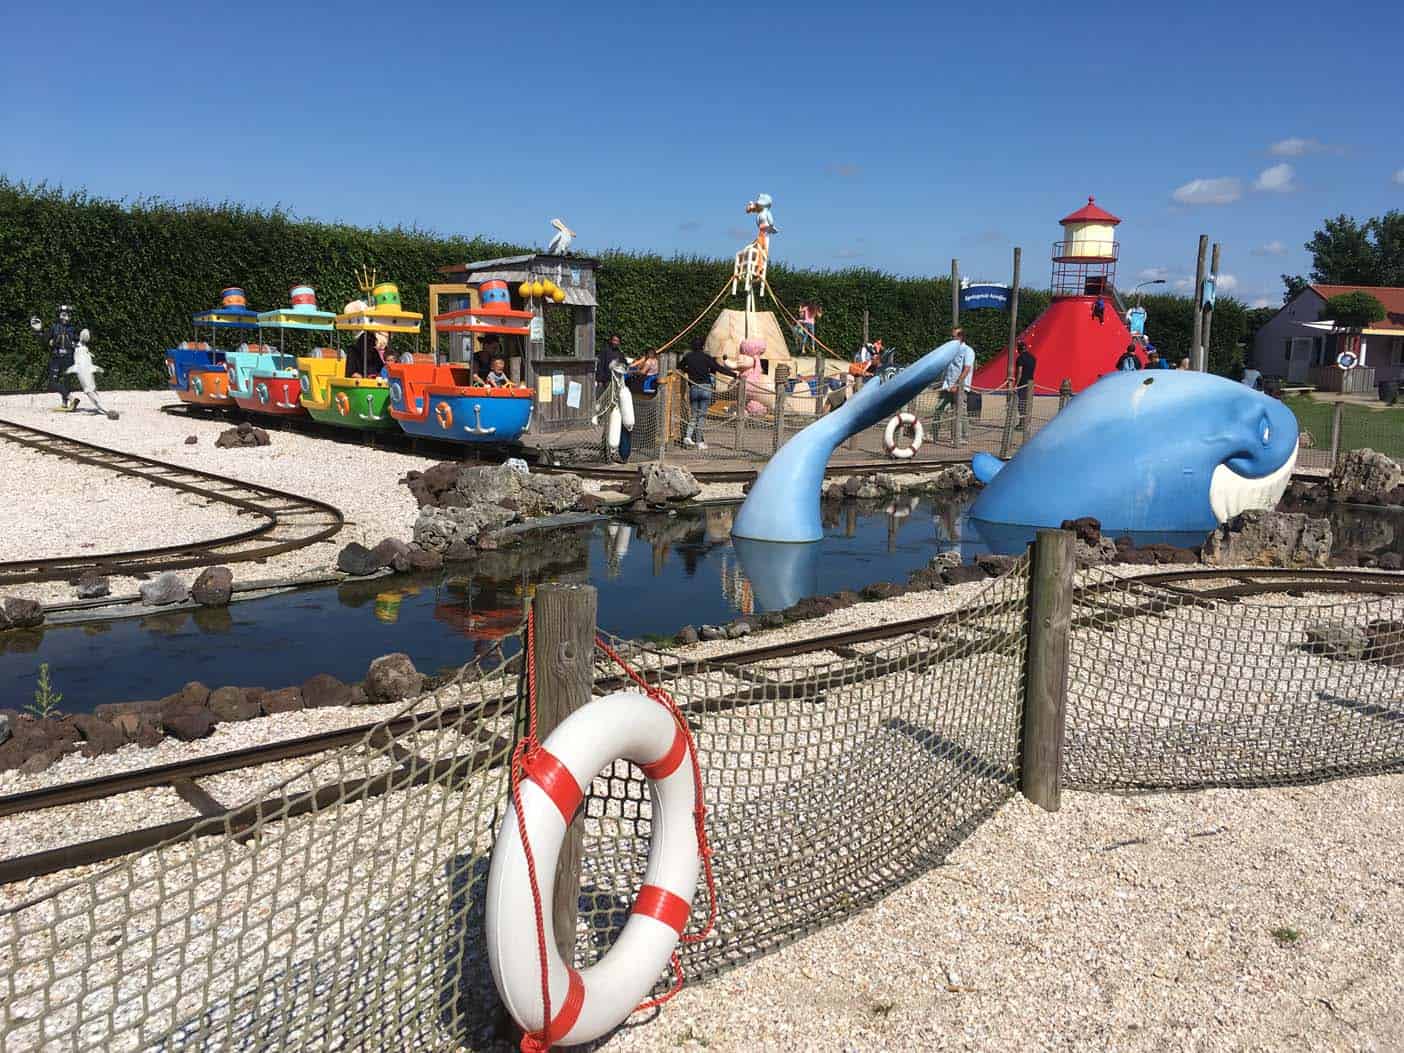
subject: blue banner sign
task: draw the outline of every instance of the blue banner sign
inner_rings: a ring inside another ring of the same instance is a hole
[[[960,294],[960,306],[962,310],[989,309],[1008,310],[1011,293],[1009,287],[995,283],[972,283],[963,287]]]

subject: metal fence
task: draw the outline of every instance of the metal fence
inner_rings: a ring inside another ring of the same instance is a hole
[[[0,915],[0,1037],[4,1050],[119,1050],[457,1049],[490,1046],[499,1014],[483,951],[482,912],[489,852],[507,800],[507,768],[524,705],[521,654],[493,668],[470,666],[450,685],[406,708],[415,723],[403,733],[371,732],[358,746],[326,756],[282,783],[274,799],[207,822],[204,833],[142,853],[99,872],[44,879]],[[688,977],[705,978],[850,914],[932,866],[1029,778],[1029,714],[1037,646],[1049,579],[1024,559],[965,606],[915,631],[832,650],[750,661],[693,660],[615,640],[631,667],[672,694],[694,731],[702,766],[720,912],[713,936],[683,949]],[[1261,598],[1214,587],[1151,585],[1091,570],[1058,588],[1066,603],[1066,733],[1058,750],[1066,786],[1105,790],[1276,784],[1404,768],[1404,599],[1391,595]],[[651,815],[648,786],[635,768],[620,761],[599,775],[585,801],[575,964],[597,961],[625,920],[645,866]],[[620,686],[619,670],[601,655],[594,662],[594,694]],[[693,924],[706,913],[699,893]]]

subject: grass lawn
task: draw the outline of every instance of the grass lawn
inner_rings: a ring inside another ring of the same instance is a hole
[[[1347,404],[1343,411],[1340,450],[1345,451],[1367,447],[1383,453],[1397,460],[1404,460],[1404,405],[1376,410]],[[1330,450],[1334,405],[1305,396],[1293,396],[1283,401],[1294,412],[1302,429],[1311,432],[1317,449]]]

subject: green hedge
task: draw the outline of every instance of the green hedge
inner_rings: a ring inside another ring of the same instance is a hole
[[[522,251],[520,246],[397,228],[376,230],[291,219],[286,213],[222,204],[118,203],[48,188],[12,183],[0,177],[0,276],[6,293],[0,300],[0,388],[35,385],[42,374],[46,352],[27,324],[32,313],[50,324],[59,301],[76,304],[78,324],[93,330],[95,356],[104,368],[107,387],[155,387],[165,383],[161,351],[191,336],[190,314],[214,306],[221,287],[241,285],[256,310],[284,305],[289,287],[302,281],[316,286],[322,307],[335,308],[357,295],[353,269],[364,264],[399,284],[406,309],[424,310],[423,295],[441,265]],[[776,293],[792,311],[806,298],[824,304],[819,339],[848,356],[861,343],[863,312],[868,309],[871,334],[897,349],[900,360],[909,362],[944,340],[951,323],[949,279],[902,278],[867,269],[824,271],[796,269],[777,262],[769,275]],[[598,337],[617,331],[630,353],[661,344],[694,319],[730,275],[732,261],[606,252],[599,276]],[[1189,345],[1192,312],[1188,299],[1146,297],[1151,338],[1176,361]],[[1210,368],[1231,369],[1244,324],[1243,305],[1221,298],[1214,327]],[[983,361],[1007,342],[1007,314],[981,309],[961,319]],[[1032,322],[1049,301],[1046,290],[1021,291],[1020,328]],[[740,302],[728,298],[703,320],[705,327],[723,306]]]

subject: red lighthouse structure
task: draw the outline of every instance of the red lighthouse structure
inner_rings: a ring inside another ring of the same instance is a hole
[[[1122,220],[1098,206],[1090,195],[1086,205],[1062,219],[1063,238],[1052,245],[1051,301],[1047,309],[1019,335],[1036,357],[1035,383],[1038,388],[1057,389],[1066,378],[1076,392],[1081,390],[1115,369],[1115,363],[1133,341],[1114,282],[1119,248],[1114,229]],[[1009,349],[977,369],[973,381],[976,387],[997,388],[1007,383]]]

